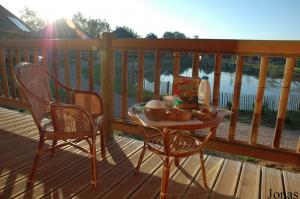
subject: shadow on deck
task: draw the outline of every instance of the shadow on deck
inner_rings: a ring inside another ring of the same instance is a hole
[[[160,185],[162,172],[162,161],[159,156],[150,153],[146,153],[140,172],[135,173],[135,169],[141,150],[143,142],[124,137],[117,136],[107,144],[108,157],[106,162],[100,159],[100,151],[96,151],[98,159],[97,165],[98,179],[96,188],[90,187],[89,159],[80,151],[72,147],[66,147],[57,151],[52,159],[46,155],[42,157],[37,172],[35,184],[30,188],[26,188],[27,176],[30,171],[37,144],[38,137],[37,130],[30,115],[0,108],[0,155],[0,198],[66,198],[70,197],[81,198],[159,198]],[[182,160],[179,167],[171,167],[169,187],[169,198],[176,198],[267,198],[271,192],[291,192],[300,194],[300,174],[254,165],[212,156],[206,156],[206,165],[209,190],[204,189],[202,184],[199,160],[197,155]],[[80,142],[81,146],[88,148],[86,142]]]

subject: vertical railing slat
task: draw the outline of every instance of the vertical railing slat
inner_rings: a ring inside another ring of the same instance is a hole
[[[173,77],[174,78],[176,77],[179,76],[180,72],[180,53],[176,52],[175,51],[173,60],[174,64]]]
[[[52,65],[53,69],[52,67],[53,75],[58,79],[59,79],[58,66],[58,49],[53,49],[52,56]],[[56,102],[60,102],[59,86],[57,82],[55,80],[54,84],[55,98]]]
[[[2,80],[3,90],[3,94],[7,97],[9,97],[9,89],[7,75],[5,60],[4,51],[3,49],[0,49],[0,67]]]
[[[257,140],[258,133],[260,122],[262,109],[263,105],[264,93],[265,89],[266,81],[268,66],[268,59],[266,56],[262,56],[261,59],[259,77],[259,82],[258,82],[256,98],[254,111],[253,116],[252,125],[249,142],[251,144],[256,144]]]
[[[89,85],[89,89],[91,92],[94,88],[94,78],[93,61],[94,57],[93,56],[93,52],[91,49],[88,54],[88,75]]]
[[[293,71],[296,63],[296,59],[293,57],[288,57],[286,60],[286,64],[284,74],[282,86],[280,96],[279,106],[278,110],[276,123],[274,132],[273,145],[272,143],[273,148],[278,148],[280,144],[283,127],[287,108],[288,98],[290,91],[291,83],[293,75]]]
[[[215,67],[214,76],[213,93],[213,106],[216,106],[216,108],[219,104],[220,88],[221,71],[222,57],[222,55],[221,54],[217,54],[215,58]]]
[[[80,50],[76,50],[76,88],[79,89],[81,88],[81,54]]]
[[[125,49],[125,51],[123,51],[122,60],[123,65],[122,68],[122,108],[121,117],[124,121],[126,119],[127,115],[127,106],[128,88],[128,53]]]
[[[10,48],[8,51],[8,60],[10,75],[10,91],[11,97],[16,98],[16,96],[15,91],[16,93],[15,86],[14,71],[14,67],[12,55],[12,51]]]
[[[192,73],[192,77],[194,78],[198,78],[199,76],[199,66],[200,64],[199,53],[195,52],[193,54],[193,58]]]
[[[36,47],[33,52],[33,62],[36,64],[40,63],[39,62],[39,56],[38,58],[39,54],[38,56],[38,50]]]
[[[70,72],[69,57],[69,51],[68,49],[64,49],[63,53],[64,57],[63,60],[64,58],[64,79],[67,86],[69,87],[71,86],[70,83]],[[70,102],[71,96],[71,95],[70,91],[67,91],[67,97],[66,95],[67,99],[67,102]]]
[[[142,50],[140,50],[138,54],[138,60],[139,58],[138,67],[138,81],[137,98],[137,102],[141,102],[143,99],[143,94],[144,80],[143,82],[144,76],[144,51]]]
[[[159,100],[160,98],[160,81],[161,65],[161,53],[157,51],[155,53],[155,68],[154,72],[155,70],[154,83],[154,98]]]
[[[24,50],[24,61],[26,62],[30,62],[30,59],[29,50],[30,49],[26,48]]]
[[[229,142],[230,141],[234,140],[235,135],[236,127],[238,112],[240,98],[240,94],[242,81],[242,74],[243,60],[243,56],[237,56],[236,72],[235,76],[234,91],[232,105],[232,110],[233,114],[231,115],[230,122],[228,137]]]

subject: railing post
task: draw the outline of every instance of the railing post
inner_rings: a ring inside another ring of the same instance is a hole
[[[108,140],[113,138],[113,131],[111,123],[111,121],[113,118],[114,93],[115,69],[113,62],[113,52],[111,47],[112,43],[113,34],[111,33],[106,33],[106,32],[102,34],[102,42],[103,46],[101,52],[101,68],[102,66],[101,75],[101,95],[103,99],[104,111],[103,125],[106,136],[107,141]]]

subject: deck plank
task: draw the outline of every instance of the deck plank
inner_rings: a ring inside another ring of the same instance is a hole
[[[219,174],[224,163],[224,158],[220,158],[212,156],[209,156],[206,161],[205,164],[206,174],[208,187],[211,189],[213,188]],[[202,179],[202,173],[198,172],[195,178],[195,179],[190,185],[188,189],[184,194],[184,198],[200,198],[198,197],[204,198],[208,198],[210,193],[210,190],[208,190],[204,187]]]
[[[285,191],[289,197],[290,198],[300,198],[300,173],[294,173],[286,171],[283,171],[283,176],[285,187]],[[292,195],[292,197],[290,197],[290,192]]]
[[[273,195],[274,192],[277,192],[281,193],[283,192],[283,188],[281,175],[281,171],[277,169],[265,167],[263,165],[262,169],[261,192],[261,197],[262,199],[269,198],[270,195]]]
[[[161,165],[146,182],[129,198],[137,199],[142,198],[146,196],[149,198],[156,198],[160,192],[161,182],[163,170],[163,166]],[[178,168],[172,164],[171,163],[169,178],[169,180],[173,180],[172,179],[177,171],[178,171]],[[186,160],[186,158],[182,159],[181,158],[180,165],[182,166]]]
[[[116,136],[114,140],[107,143],[107,161],[102,161],[99,149],[99,139],[97,139],[97,155],[98,161],[97,165],[98,177],[97,186],[94,190],[90,184],[90,176],[89,161],[85,154],[72,147],[68,146],[58,150],[53,158],[46,155],[41,158],[37,173],[36,181],[33,187],[26,190],[27,178],[37,146],[38,134],[36,127],[30,115],[6,109],[0,107],[0,151],[4,151],[0,155],[0,198],[66,198],[70,197],[77,198],[159,198],[161,179],[163,164],[158,155],[147,152],[139,172],[135,175],[135,167],[138,160],[143,142],[129,138]],[[172,165],[170,173],[169,192],[169,198],[258,198],[268,198],[271,192],[277,192],[296,193],[300,194],[300,173],[296,173],[240,162],[212,156],[207,156],[205,163],[209,190],[203,188],[200,164],[198,154],[181,160],[179,168]],[[80,146],[87,147],[87,143],[81,142]]]
[[[114,187],[121,180],[129,174],[135,168],[135,164],[138,160],[141,148],[142,148],[142,143],[140,142],[135,142],[135,143],[128,147],[128,150],[124,149],[124,154],[121,155],[125,158],[115,157],[113,157],[112,161],[108,161],[108,167],[110,167],[109,171],[105,172],[103,176],[102,174],[97,182],[97,185],[99,188],[95,189],[89,185],[84,187],[84,189],[80,190],[80,193],[73,198],[99,198],[104,194]],[[101,168],[99,168],[99,172],[101,172]],[[115,158],[116,162],[113,160]],[[145,154],[148,155],[150,154]]]
[[[230,160],[226,160],[221,171],[215,186],[211,195],[211,198],[224,198],[233,197],[235,194],[236,189],[240,173],[240,171],[242,164],[241,162]]]
[[[33,190],[32,188],[20,194],[17,198],[37,198],[44,197],[44,195],[50,194],[74,179],[78,178],[81,174],[85,173],[86,175],[84,180],[79,183],[84,184],[89,184],[90,180],[89,169],[89,158],[82,152],[77,153],[71,161],[66,161],[62,164],[57,164],[53,167],[64,167],[57,170],[53,169],[54,170],[47,170],[47,172],[41,172],[36,176],[42,181],[36,181],[34,185]],[[112,143],[111,150],[112,154],[116,152],[120,152],[122,147],[127,145],[133,141],[126,139],[122,139],[118,142]],[[100,152],[98,148],[97,155],[98,161],[100,156]],[[110,154],[107,155],[110,156]]]
[[[260,184],[260,173],[261,169],[260,166],[254,164],[248,163],[244,163],[242,169],[237,191],[236,198],[254,199],[259,198]]]
[[[112,188],[111,191],[104,195],[105,198],[128,198],[141,186],[149,179],[154,172],[162,166],[162,161],[160,157],[156,155],[153,154],[153,155],[148,158],[149,159],[144,158],[143,162],[138,172],[132,172],[132,174],[128,175],[128,177],[122,180],[122,182]]]

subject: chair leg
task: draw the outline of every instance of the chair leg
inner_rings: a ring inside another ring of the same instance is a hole
[[[41,137],[40,138],[37,151],[36,150],[36,154],[33,161],[31,172],[30,172],[28,180],[27,185],[32,185],[34,181],[36,170],[38,166],[40,155],[41,155],[43,151],[44,139],[45,138]]]
[[[102,130],[100,130],[100,144],[101,152],[101,156],[105,161],[106,159],[106,152],[105,145],[106,147],[105,140],[105,132]]]
[[[136,167],[136,172],[138,172],[142,163],[142,159],[143,160],[146,149],[146,144],[144,143],[142,151],[140,157],[138,161],[138,163]]]
[[[170,168],[169,157],[165,157],[164,159],[163,172],[162,180],[161,182],[161,186],[160,199],[164,199],[168,198],[168,192],[169,176],[169,172]]]
[[[96,187],[97,172],[96,163],[96,149],[95,138],[92,138],[92,144],[90,150],[90,159],[91,175],[91,183],[93,187]]]
[[[50,155],[50,157],[53,157],[55,152],[55,147],[57,144],[57,140],[53,140],[52,143],[52,147]]]
[[[203,153],[201,150],[200,155],[200,162],[201,164],[202,178],[204,186],[204,187],[208,189],[207,181],[206,176],[205,166],[204,162]]]

